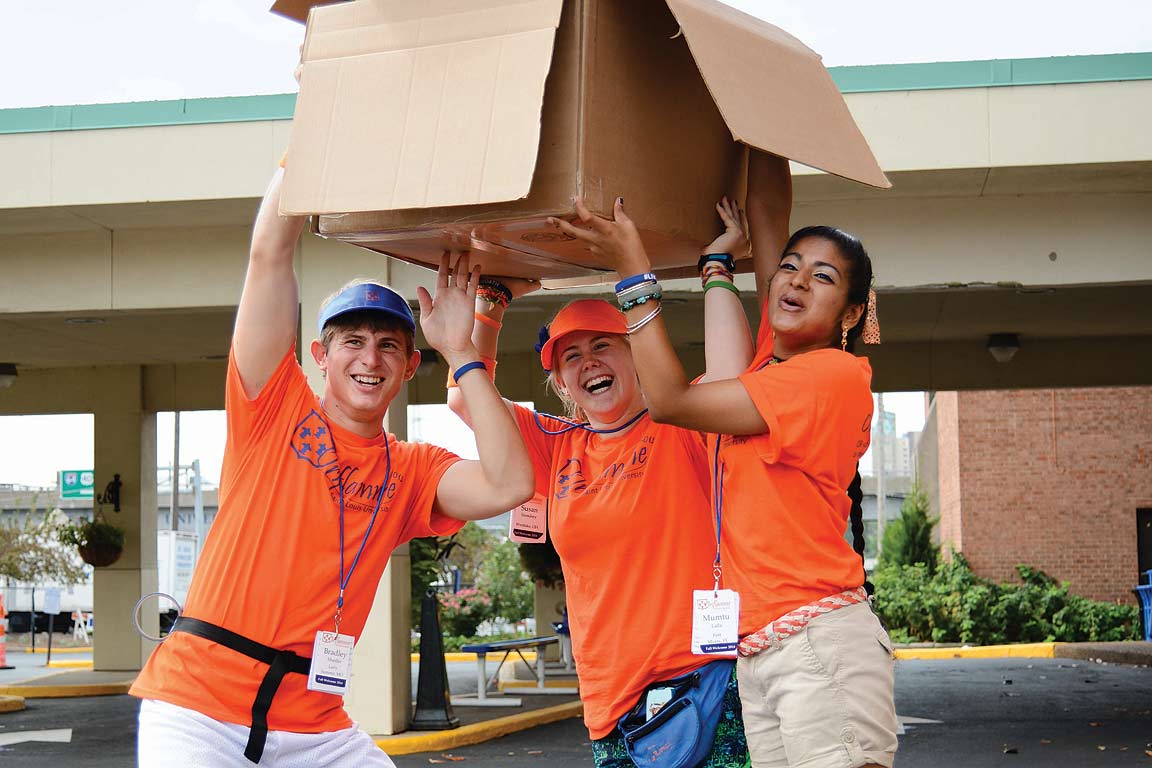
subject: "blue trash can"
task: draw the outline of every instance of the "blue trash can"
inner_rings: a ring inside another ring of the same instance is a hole
[[[1147,571],[1145,575],[1145,579],[1149,584],[1138,586],[1133,590],[1136,594],[1141,603],[1144,633],[1143,640],[1152,642],[1152,571]]]

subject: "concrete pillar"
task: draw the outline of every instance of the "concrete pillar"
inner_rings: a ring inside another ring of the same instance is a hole
[[[562,609],[566,599],[564,589],[556,587],[545,587],[540,582],[536,582],[534,596],[534,614],[536,621],[536,636],[545,636],[555,634],[552,629],[552,623],[562,621]],[[559,644],[547,647],[545,657],[547,661],[558,661],[560,657]]]
[[[358,638],[349,693],[344,704],[355,721],[371,735],[389,735],[406,730],[410,722],[412,707],[410,645],[410,561],[407,544],[394,551],[378,587],[372,610],[362,636]],[[388,257],[351,246],[306,235],[302,240],[298,265],[301,303],[301,345],[303,365],[313,389],[321,393],[323,381],[308,349],[312,340],[317,336],[316,319],[320,305],[326,297],[352,279],[365,278],[388,284],[390,274]],[[403,389],[388,412],[385,429],[403,440],[407,435],[407,392]]]
[[[95,569],[93,606],[96,629],[94,637],[94,669],[99,670],[140,670],[155,645],[140,637],[133,626],[132,610],[139,597],[157,589],[156,424],[155,413],[145,411],[143,405],[143,372],[137,365],[98,369],[85,386],[98,389],[99,395],[94,398],[94,444],[96,492],[101,493],[115,474],[119,474],[122,484],[120,492],[121,512],[115,512],[111,504],[102,505],[103,517],[125,530],[125,547],[121,558],[111,566]],[[158,613],[142,610],[142,627],[151,635],[158,635]]]

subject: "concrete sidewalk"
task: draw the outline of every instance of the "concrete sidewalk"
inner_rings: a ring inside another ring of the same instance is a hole
[[[581,717],[584,709],[577,695],[534,695],[521,689],[514,694],[522,699],[522,707],[453,707],[461,724],[458,728],[440,731],[412,731],[392,736],[380,736],[376,742],[391,755],[403,755],[439,752],[493,740],[506,735],[548,724]],[[53,669],[44,667],[41,654],[9,653],[10,662],[17,661],[17,669],[0,671],[0,713],[22,709],[25,699],[101,696],[125,694],[136,676],[135,672],[110,672],[87,669]],[[897,658],[952,660],[958,659],[1063,658],[1110,664],[1152,666],[1152,642],[1120,642],[1116,643],[1046,643],[980,647],[902,646],[897,649]],[[470,666],[457,662],[451,676],[453,689],[461,688],[471,676]],[[549,668],[549,679],[564,679],[563,670]],[[518,669],[517,678],[528,679],[527,668]]]

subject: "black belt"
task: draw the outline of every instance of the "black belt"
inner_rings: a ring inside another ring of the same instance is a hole
[[[267,716],[274,696],[285,675],[291,672],[307,675],[310,670],[311,658],[300,656],[291,651],[280,650],[261,644],[216,625],[198,619],[180,616],[174,624],[170,632],[183,632],[204,638],[268,665],[268,670],[259,687],[252,706],[252,723],[244,754],[250,762],[259,763],[265,746],[268,730]]]

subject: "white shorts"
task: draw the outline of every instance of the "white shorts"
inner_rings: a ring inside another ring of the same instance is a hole
[[[800,632],[782,640],[780,646],[738,660],[737,671],[747,743],[754,768],[783,768],[787,766],[810,768],[852,768],[872,764],[891,767],[897,747],[897,722],[893,699],[894,663],[891,640],[866,602],[816,617]]]
[[[244,755],[249,732],[249,727],[219,721],[192,710],[161,701],[143,700],[140,707],[138,737],[138,768],[230,768],[254,768]],[[260,768],[337,768],[367,766],[383,768],[395,768],[394,764],[365,732],[354,726],[339,731],[315,733],[301,733],[269,730]]]

